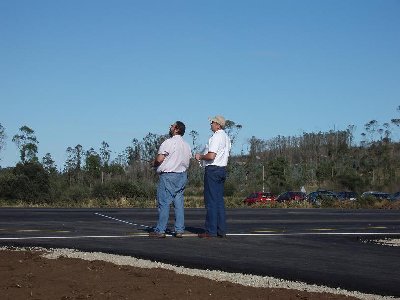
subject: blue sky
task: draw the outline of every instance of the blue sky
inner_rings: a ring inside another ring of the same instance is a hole
[[[396,109],[400,104],[400,1],[394,0],[314,0],[267,1],[203,0],[199,1],[71,0],[0,0],[0,123],[4,126],[8,137],[6,147],[0,154],[2,167],[13,165],[19,160],[19,152],[11,139],[24,124],[35,130],[39,142],[39,159],[49,151],[60,168],[64,165],[67,147],[80,144],[86,149],[99,149],[104,140],[116,154],[122,152],[134,137],[141,141],[148,133],[165,134],[173,121],[180,120],[186,123],[188,131],[197,130],[200,144],[205,144],[210,134],[208,117],[220,114],[242,126],[234,151],[238,155],[252,136],[266,140],[278,136],[297,136],[305,132],[344,130],[350,125],[356,125],[356,137],[360,136],[366,123],[373,119],[382,124],[400,116]],[[398,128],[393,137],[399,140],[400,134]]]

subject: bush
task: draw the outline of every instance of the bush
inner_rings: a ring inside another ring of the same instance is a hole
[[[13,167],[12,173],[8,173],[3,177],[1,179],[0,190],[1,196],[7,199],[11,199],[29,201],[35,204],[42,203],[46,203],[50,198],[50,181],[49,176],[40,163],[31,162],[23,163],[18,163],[14,169]]]
[[[143,198],[155,198],[155,186],[147,184],[141,183],[122,181],[112,181],[104,184],[96,184],[93,188],[92,193],[92,197],[99,199],[111,199],[116,200],[124,198],[130,199]]]

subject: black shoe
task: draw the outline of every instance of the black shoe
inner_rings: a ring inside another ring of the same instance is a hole
[[[225,234],[218,234],[217,237],[220,238],[227,238],[227,235]]]
[[[175,233],[175,237],[178,238],[183,238],[183,233]]]

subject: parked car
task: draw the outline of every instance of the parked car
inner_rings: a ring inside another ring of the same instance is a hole
[[[275,201],[275,195],[270,192],[254,192],[244,199],[243,203],[250,205],[256,203],[264,203],[272,201]]]
[[[299,191],[288,191],[280,194],[276,199],[277,202],[294,201],[301,201],[306,200],[306,193]]]
[[[307,200],[312,203],[317,204],[321,204],[321,200],[326,199],[330,199],[337,200],[338,198],[338,196],[333,191],[325,190],[318,190],[316,191],[310,192],[307,196]]]
[[[389,200],[392,201],[396,201],[400,200],[400,192],[396,192],[394,193],[389,196]]]
[[[364,192],[361,196],[363,198],[370,197],[374,197],[381,200],[385,199],[389,199],[390,195],[389,193],[376,191],[366,191],[368,192]]]
[[[353,201],[357,199],[358,195],[356,192],[348,191],[341,191],[336,193],[338,200],[349,200]]]

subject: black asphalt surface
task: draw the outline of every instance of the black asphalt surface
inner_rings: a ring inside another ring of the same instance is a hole
[[[164,262],[182,266],[269,276],[361,292],[400,297],[400,247],[383,246],[370,241],[375,239],[392,238],[400,239],[400,211],[382,210],[293,209],[227,209],[227,217],[229,228],[228,238],[198,239],[196,234],[202,231],[205,215],[204,209],[185,209],[186,234],[182,240],[169,236],[165,239],[152,239],[147,237],[147,233],[155,224],[157,217],[157,209],[32,209],[0,208],[0,246],[35,246],[51,248],[71,248],[83,251],[94,251],[125,255]],[[173,228],[172,222],[169,227]]]

